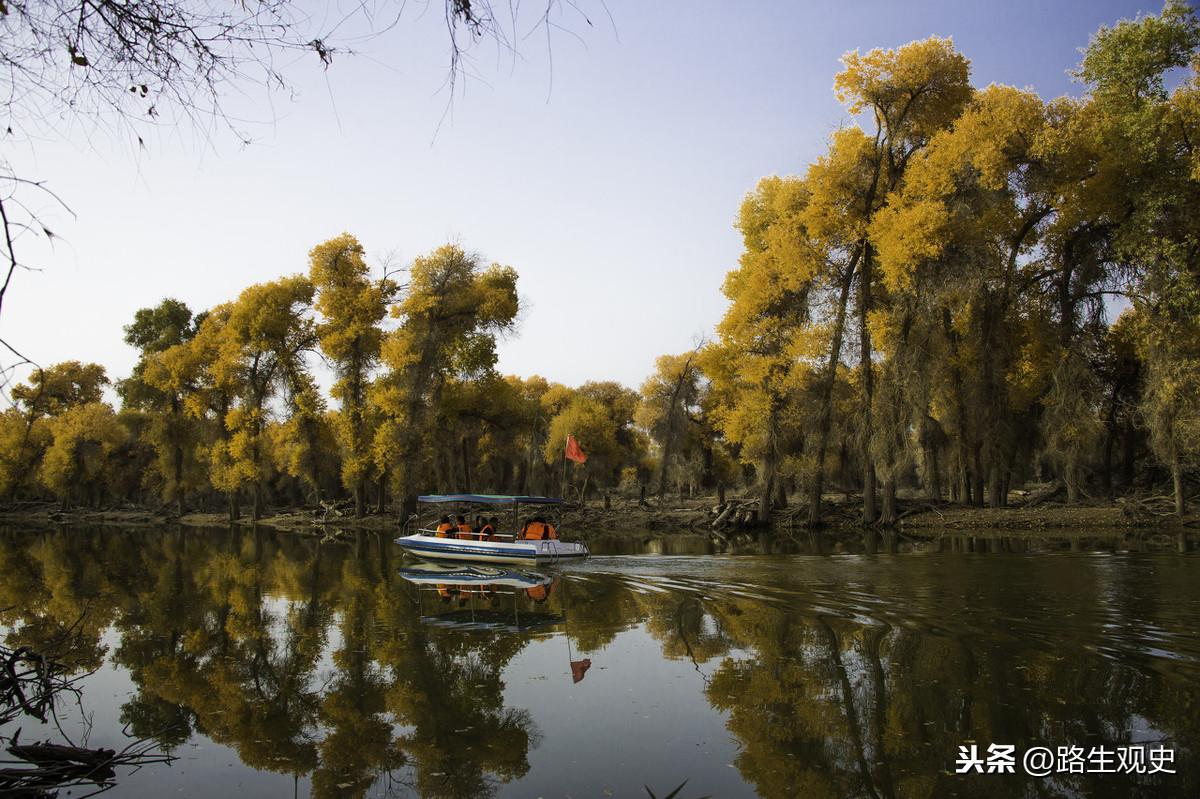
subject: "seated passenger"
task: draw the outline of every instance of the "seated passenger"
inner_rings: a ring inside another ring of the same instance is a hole
[[[557,540],[557,533],[553,525],[547,522],[541,517],[535,517],[526,524],[523,534],[523,538],[527,540]]]
[[[452,524],[449,516],[443,516],[440,521],[435,533],[436,537],[447,537],[447,533],[455,529],[453,524]]]
[[[471,525],[467,523],[465,517],[461,514],[456,517],[457,521],[457,539],[470,540],[474,538],[474,531]]]
[[[478,538],[482,541],[495,540],[495,536],[496,528],[495,524],[497,520],[494,516],[490,521],[480,516],[481,525],[479,529]]]

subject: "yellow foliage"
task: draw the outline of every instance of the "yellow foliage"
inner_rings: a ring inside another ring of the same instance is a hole
[[[834,80],[835,96],[854,114],[870,111],[876,114],[882,125],[907,128],[914,138],[928,138],[941,129],[949,126],[971,95],[969,80],[969,61],[956,50],[951,39],[932,37],[895,49],[874,49],[864,54],[854,51],[843,55],[843,69]]]
[[[900,291],[911,289],[913,284],[913,274],[920,263],[937,258],[947,244],[948,212],[942,203],[931,200],[921,200],[908,205],[888,205],[877,214],[871,225],[872,240],[877,249],[882,275],[889,290]]]
[[[107,470],[111,468],[110,458],[115,450],[126,442],[129,433],[120,423],[111,406],[102,402],[92,402],[73,407],[51,420],[49,426],[51,442],[42,461],[38,476],[46,487],[57,495],[66,496],[75,486],[92,487],[102,480]]]

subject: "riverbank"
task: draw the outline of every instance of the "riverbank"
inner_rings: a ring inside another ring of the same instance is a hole
[[[962,530],[1051,531],[1068,529],[1113,530],[1140,528],[1173,529],[1200,526],[1200,515],[1193,513],[1181,519],[1146,501],[1121,498],[1115,501],[1069,505],[1053,502],[997,508],[982,508],[945,503],[935,505],[912,500],[901,500],[897,529],[919,538],[931,531]],[[719,505],[715,497],[699,497],[657,505],[630,499],[613,499],[607,508],[597,501],[582,507],[566,506],[562,516],[562,530],[637,535],[667,536],[683,533],[722,537],[753,531],[756,525],[744,515],[720,518],[729,505]],[[27,523],[42,526],[160,526],[176,524],[195,527],[228,527],[232,524],[224,513],[193,512],[178,516],[165,509],[123,508],[62,510],[57,503],[25,503],[0,509],[0,523]],[[350,513],[308,508],[274,508],[256,522],[246,516],[232,523],[239,526],[260,526],[293,532],[318,534],[359,530],[395,533],[400,529],[395,514],[372,514],[360,519]],[[829,501],[824,511],[825,531],[855,533],[862,530],[859,502]],[[802,507],[795,505],[772,512],[772,528],[782,532],[803,529],[806,516]],[[735,510],[752,508],[751,501],[731,499]]]

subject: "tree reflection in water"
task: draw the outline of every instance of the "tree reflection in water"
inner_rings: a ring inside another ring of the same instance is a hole
[[[641,628],[657,642],[660,656],[699,673],[697,699],[721,714],[738,751],[734,764],[749,788],[766,797],[1056,796],[1196,795],[1199,655],[1194,648],[1169,658],[1153,654],[1194,635],[1195,612],[1182,610],[1195,582],[1189,568],[1159,569],[1148,586],[1144,570],[1086,565],[1038,575],[1044,560],[1000,561],[988,572],[915,556],[861,561],[851,573],[835,560],[747,561],[749,582],[589,570],[563,575],[544,598],[510,586],[460,590],[449,603],[401,578],[390,542],[368,534],[342,544],[264,531],[103,531],[0,534],[0,619],[10,643],[35,645],[77,621],[86,640],[72,664],[82,671],[108,660],[128,671],[137,689],[120,711],[132,735],[154,737],[171,750],[200,734],[229,747],[251,768],[310,779],[313,796],[356,796],[408,790],[427,797],[489,796],[527,775],[540,740],[537,713],[504,702],[514,658],[540,636],[568,634],[573,657],[620,657],[623,632]],[[1176,775],[1066,774],[1050,782],[1015,776],[952,774],[959,745],[967,742],[1042,745],[1114,746],[1161,737],[1176,750]],[[587,735],[615,741],[630,731],[599,728]],[[705,794],[706,774],[689,774],[689,789]],[[833,576],[818,585],[794,572]],[[906,569],[880,569],[880,563],[904,563]]]

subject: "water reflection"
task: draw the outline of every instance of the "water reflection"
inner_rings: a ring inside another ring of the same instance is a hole
[[[559,584],[558,576],[478,565],[446,565],[418,562],[398,571],[401,577],[413,585],[421,622],[445,628],[515,632],[560,624],[565,620],[562,615],[545,611],[545,607]]]
[[[389,543],[368,535],[335,544],[270,531],[0,533],[0,618],[10,643],[37,643],[77,624],[88,637],[73,665],[128,675],[134,688],[111,723],[178,749],[206,739],[228,747],[252,770],[289,776],[317,797],[403,794],[453,797],[556,792],[585,795],[669,790],[686,776],[695,795],[920,797],[924,796],[1197,795],[1200,682],[1200,562],[1193,556],[1091,554],[1039,556],[987,549],[900,556],[596,559],[559,574],[401,563]],[[1062,774],[1049,781],[1017,775],[954,775],[954,757],[963,742],[1089,747],[1164,740],[1176,753],[1176,774]],[[225,762],[198,756],[186,777],[165,771],[127,783],[130,794],[188,786],[197,796]],[[657,715],[641,710],[654,699],[674,704]]]

